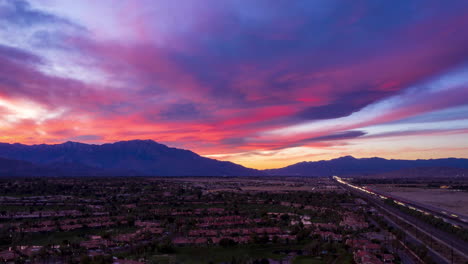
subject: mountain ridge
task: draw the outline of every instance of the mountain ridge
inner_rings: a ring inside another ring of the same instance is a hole
[[[203,157],[189,150],[168,147],[152,140],[130,140],[99,145],[74,142],[69,141],[61,144],[49,144],[31,145],[0,143],[0,157],[15,160],[27,161],[37,165],[49,166],[53,164],[73,164],[83,167],[88,167],[97,171],[120,171],[121,176],[133,175],[146,176],[230,176],[239,175],[243,176],[264,175],[262,171],[252,169],[227,161],[220,161]],[[85,176],[90,173],[84,171]]]
[[[395,171],[413,168],[425,168],[434,167],[468,169],[468,159],[457,158],[405,160],[397,159],[386,159],[378,157],[358,158],[349,155],[329,160],[311,161],[304,161],[281,168],[261,170],[251,169],[235,163],[207,158],[199,155],[193,151],[170,147],[147,138],[146,140],[132,140],[101,144],[89,144],[71,141],[58,144],[41,144],[27,145],[19,143],[0,143],[0,153],[1,163],[3,167],[0,175],[16,175],[23,172],[24,176],[47,175],[70,176],[227,176],[290,176],[329,177],[334,175],[343,176],[365,176],[383,174]],[[7,168],[10,161],[11,169]],[[29,163],[18,163],[20,161]],[[24,168],[18,165],[23,164]],[[433,169],[428,171],[438,171]]]
[[[396,171],[404,169],[413,168],[446,167],[451,168],[468,169],[468,159],[450,157],[438,159],[418,159],[414,160],[392,159],[386,159],[378,157],[362,158],[356,158],[352,156],[344,156],[335,159],[327,160],[299,162],[282,168],[264,170],[267,174],[275,176],[306,176],[327,177],[335,175],[342,176],[356,176],[354,175],[366,176]]]

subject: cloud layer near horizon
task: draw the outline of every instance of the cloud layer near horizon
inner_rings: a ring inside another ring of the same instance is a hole
[[[0,142],[55,143],[70,140],[95,143],[148,138],[176,147],[187,148],[206,156],[229,160],[257,168],[278,167],[299,161],[329,158],[344,155],[402,158],[421,158],[451,156],[468,157],[468,33],[468,3],[464,1],[324,1],[210,0],[109,1],[0,0]]]

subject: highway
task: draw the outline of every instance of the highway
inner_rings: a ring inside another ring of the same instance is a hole
[[[413,201],[391,194],[389,194],[383,191],[355,185],[350,184],[342,179],[336,176],[335,180],[340,183],[359,191],[372,195],[374,195],[382,199],[392,199],[398,204],[406,207],[410,209],[415,210],[428,215],[432,215],[438,218],[440,218],[444,221],[451,224],[455,227],[458,228],[462,227],[468,229],[468,216],[461,215],[456,213],[429,205]]]
[[[360,196],[365,198],[369,201],[371,201],[386,213],[407,226],[406,232],[411,234],[410,230],[424,236],[426,238],[430,237],[431,243],[423,242],[424,239],[418,239],[434,252],[442,259],[444,259],[446,263],[452,263],[452,259],[456,259],[453,263],[465,263],[468,259],[468,243],[450,234],[436,228],[424,222],[417,218],[404,213],[396,208],[383,202],[389,198],[382,194],[379,194],[356,185],[353,185],[338,177],[333,177],[333,179],[347,189]],[[452,254],[446,251],[452,248],[454,257],[452,257]],[[440,245],[440,249],[436,247]]]
[[[392,199],[399,204],[406,207],[426,214],[430,214],[437,217],[442,218],[446,222],[451,224],[455,227],[468,228],[468,216],[463,215],[436,207],[418,202],[409,200],[405,198],[390,194],[380,190],[374,189],[364,188],[374,193],[379,196],[384,196],[384,197]]]

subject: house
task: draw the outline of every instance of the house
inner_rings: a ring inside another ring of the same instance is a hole
[[[393,263],[393,262],[395,259],[395,257],[391,254],[383,254],[382,257],[383,262],[386,263]]]
[[[62,230],[67,231],[68,231],[81,228],[84,226],[80,224],[72,224],[70,225],[62,225],[61,228]]]
[[[373,253],[379,253],[381,249],[381,246],[379,244],[371,243],[366,243],[368,244],[364,244],[363,249],[366,251]]]
[[[189,238],[183,237],[175,237],[174,239],[173,237],[172,243],[175,245],[186,245],[191,244],[191,240]]]
[[[17,247],[17,249],[20,253],[25,255],[29,257],[30,257],[38,253],[42,248],[42,246],[21,246]]]
[[[356,263],[363,264],[383,264],[383,262],[378,259],[375,255],[370,252],[366,251],[358,250],[360,251],[355,252],[353,258]]]
[[[240,237],[236,237],[232,238],[234,241],[240,244],[245,244],[250,242],[251,238],[248,236],[238,236]]]
[[[340,222],[340,226],[342,226],[348,229],[357,230],[367,228],[369,226],[367,222],[365,222],[363,218],[356,215],[352,213],[349,213],[345,215],[344,219]]]
[[[19,255],[10,249],[8,250],[6,250],[0,251],[0,260],[4,261],[5,262],[13,262],[18,256]]]
[[[318,228],[328,230],[336,230],[338,228],[335,224],[331,223],[314,223],[313,225]]]
[[[192,243],[195,244],[200,245],[204,244],[207,244],[208,240],[207,238],[203,237],[200,237],[192,239]]]
[[[159,227],[160,225],[160,223],[158,222],[142,221],[136,220],[138,221],[135,221],[134,225],[137,227],[145,227],[150,228]]]
[[[114,259],[113,262],[113,264],[144,264],[144,262],[136,261],[132,260],[118,259]]]
[[[353,249],[363,249],[363,246],[366,244],[370,243],[370,241],[365,239],[347,239],[345,243],[347,245]]]
[[[313,234],[317,234],[321,236],[322,240],[327,241],[342,241],[342,235],[333,233],[334,232],[324,231],[318,231]]]
[[[92,249],[98,249],[105,246],[111,246],[112,243],[109,241],[102,239],[91,239],[93,240],[84,241],[80,242],[80,246],[85,248],[89,250]]]

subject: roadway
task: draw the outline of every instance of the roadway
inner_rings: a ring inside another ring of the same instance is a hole
[[[377,195],[392,199],[404,206],[405,206],[411,209],[419,211],[423,213],[431,214],[438,217],[443,219],[446,222],[451,224],[456,227],[468,228],[468,216],[462,215],[458,213],[452,212],[448,210],[439,208],[429,205],[414,201],[409,200],[405,198],[394,195],[380,190],[372,189],[367,189],[372,192],[373,192]]]
[[[347,182],[337,177],[333,178],[343,186],[354,193],[359,195],[373,202],[388,213],[389,213],[410,224],[419,231],[431,237],[436,241],[441,243],[448,248],[452,248],[455,253],[459,255],[467,261],[468,261],[468,243],[458,238],[451,234],[447,233],[432,226],[422,221],[417,218],[404,213],[396,208],[384,203],[385,197],[374,193],[361,187],[347,183]],[[424,244],[430,249],[431,245]]]

